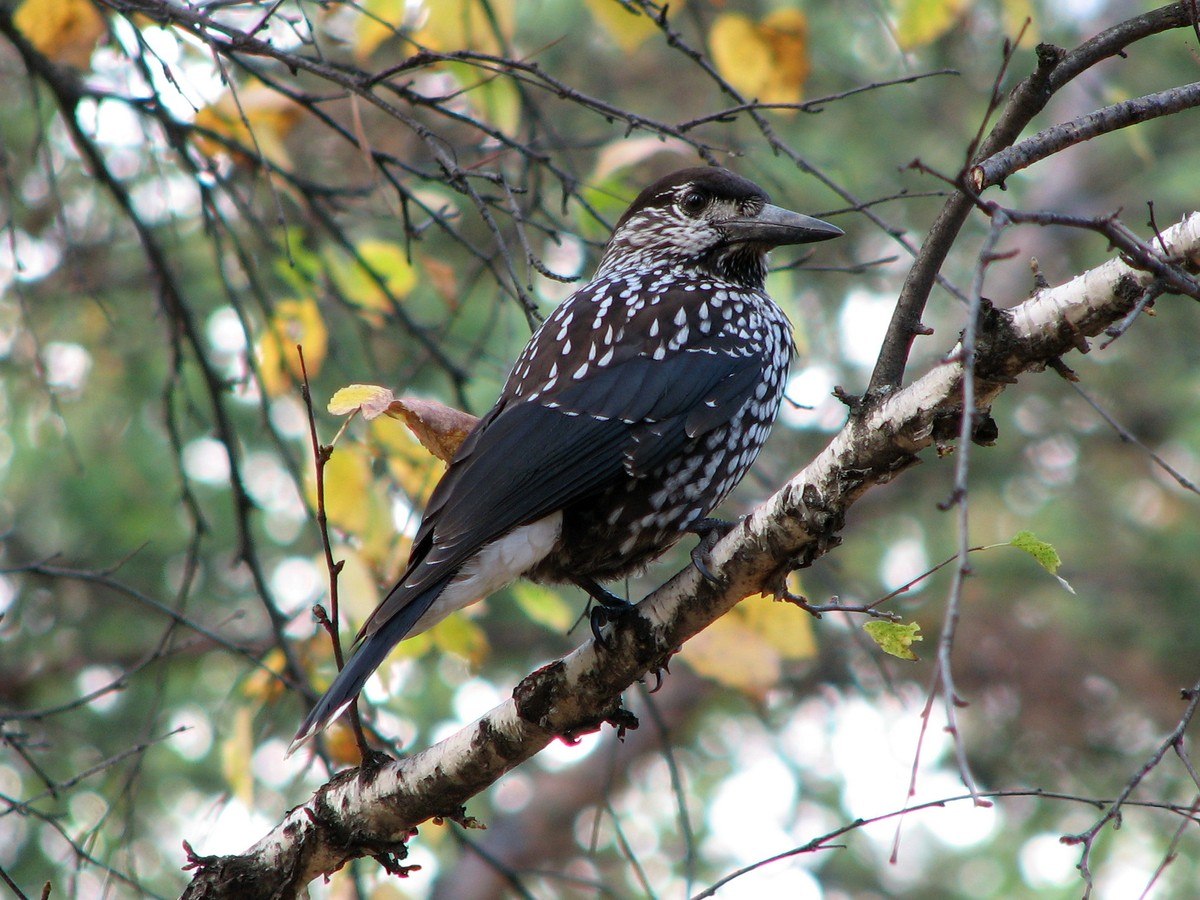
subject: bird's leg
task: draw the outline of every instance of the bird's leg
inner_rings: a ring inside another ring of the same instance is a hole
[[[633,604],[617,596],[599,584],[595,580],[585,576],[578,576],[572,579],[574,583],[588,594],[596,603],[589,612],[589,622],[596,644],[607,648],[607,642],[601,632],[603,626],[618,619],[633,609]]]
[[[732,522],[715,518],[703,518],[688,526],[687,531],[699,536],[701,540],[691,552],[691,559],[693,564],[705,580],[713,584],[719,584],[720,580],[711,570],[709,563],[711,559],[711,552],[717,543],[743,520]]]

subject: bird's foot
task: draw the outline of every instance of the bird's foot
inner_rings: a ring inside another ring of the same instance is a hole
[[[664,681],[664,675],[670,674],[669,665],[671,657],[678,651],[679,647],[664,659],[661,665],[647,672],[647,675],[653,675],[655,679],[655,687],[647,689],[649,694],[656,694],[661,688]],[[645,678],[641,679],[645,684]]]
[[[614,594],[590,578],[581,577],[575,579],[575,583],[586,592],[595,602],[589,612],[589,624],[596,643],[603,648],[608,649],[608,642],[601,631],[604,626],[617,621],[633,610],[634,604]]]
[[[705,580],[712,584],[720,584],[720,579],[713,573],[709,564],[711,560],[711,552],[718,542],[737,526],[741,521],[732,522],[715,518],[703,518],[689,526],[687,531],[700,536],[700,541],[691,552],[691,559],[693,564]]]
[[[618,601],[616,604],[606,603],[597,599],[597,603],[589,610],[589,623],[594,638],[597,644],[607,650],[609,646],[608,639],[604,636],[602,629],[605,625],[619,621],[634,610],[634,604],[611,595],[612,599]]]

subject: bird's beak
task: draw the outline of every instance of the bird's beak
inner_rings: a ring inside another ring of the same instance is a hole
[[[751,217],[732,219],[722,223],[728,243],[755,243],[772,247],[821,241],[839,237],[845,233],[839,228],[819,219],[798,213],[767,203],[757,214]]]

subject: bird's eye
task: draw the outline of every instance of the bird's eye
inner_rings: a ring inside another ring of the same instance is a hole
[[[687,214],[691,216],[696,216],[704,209],[707,204],[707,197],[703,194],[697,191],[690,191],[682,197],[680,205],[682,210]]]

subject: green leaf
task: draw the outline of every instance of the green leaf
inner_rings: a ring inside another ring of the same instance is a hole
[[[1029,554],[1050,574],[1056,575],[1061,563],[1061,559],[1054,547],[1050,544],[1037,538],[1032,532],[1024,530],[1017,533],[1010,541],[1010,545]]]
[[[522,581],[514,585],[511,590],[518,605],[530,619],[554,631],[565,632],[572,624],[577,616],[577,612],[557,592],[537,584]]]
[[[1063,588],[1073,594],[1077,593],[1067,580],[1058,575],[1057,571],[1061,564],[1061,559],[1053,546],[1039,539],[1029,531],[1023,530],[1015,535],[1010,541],[1010,545],[1024,551],[1030,555],[1049,573],[1054,576]]]
[[[913,641],[922,641],[919,624],[915,622],[906,624],[877,620],[864,623],[864,629],[883,651],[898,658],[909,660],[916,660],[920,658],[910,649]]]

